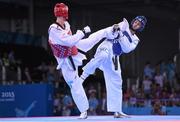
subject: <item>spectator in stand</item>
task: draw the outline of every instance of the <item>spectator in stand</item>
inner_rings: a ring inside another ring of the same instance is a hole
[[[62,112],[62,108],[61,97],[60,93],[55,93],[54,100],[54,112],[53,110],[54,115],[58,116],[63,114],[60,112]]]
[[[156,100],[153,105],[152,114],[155,115],[163,115],[161,102],[158,100]]]
[[[26,83],[32,83],[32,80],[30,72],[28,67],[25,67],[24,72],[24,79]]]
[[[96,113],[97,109],[97,108],[99,104],[98,99],[96,97],[96,90],[90,90],[89,92],[90,96],[89,94],[89,101],[88,99],[89,103],[89,109],[88,114],[91,115],[97,115],[97,111]]]
[[[152,82],[148,76],[145,76],[144,80],[143,81],[143,89],[146,96],[148,95],[148,97],[151,92],[151,86]]]
[[[160,71],[156,71],[156,74],[154,78],[155,82],[155,83],[159,84],[161,88],[163,87],[164,83],[164,78],[162,74],[160,74]]]
[[[154,75],[154,69],[152,67],[150,62],[148,62],[145,64],[144,71],[144,76],[147,76],[151,79],[153,79]]]
[[[170,101],[171,99],[169,106],[174,106],[172,107],[177,106],[177,101],[178,103],[180,99],[178,99],[177,94],[173,88],[172,91],[169,97]]]
[[[45,62],[41,62],[41,64],[39,65],[37,69],[40,71],[41,77],[43,79],[41,79],[43,82],[47,80],[46,78],[47,70],[48,72],[48,67]]]
[[[130,104],[130,107],[136,107],[137,105],[137,101],[136,97],[134,93],[133,92],[129,100]]]
[[[175,78],[175,74],[176,68],[175,67],[175,63],[170,59],[167,64],[167,78],[170,83],[171,87],[176,87],[176,83],[175,80],[176,82]]]
[[[65,94],[62,100],[63,107],[62,108],[62,115],[65,116],[70,116],[71,114],[72,109],[74,106],[73,100],[72,99],[70,95],[69,94]]]
[[[14,66],[16,64],[15,55],[14,57],[14,52],[15,51],[11,50],[8,55],[8,58],[10,65]]]
[[[100,100],[100,105],[99,103],[100,107],[99,105],[101,112],[99,112],[103,115],[107,115],[108,114],[107,109],[107,104],[106,91],[103,90],[102,94],[102,98]]]
[[[3,53],[3,57],[2,58],[3,64],[5,67],[9,67],[10,65],[8,57],[8,55],[5,51],[5,53]]]
[[[129,100],[132,93],[132,90],[131,89],[127,89],[123,97],[123,105],[124,107],[128,107],[129,105]]]
[[[167,75],[167,69],[165,61],[160,61],[160,74],[164,76],[166,79]]]
[[[6,82],[7,78],[6,80],[7,77],[5,76],[7,76],[6,67],[3,63],[2,68],[2,84],[5,85],[6,85],[7,81]]]
[[[166,101],[161,101],[161,111],[162,115],[167,115],[167,110],[166,105],[167,107]]]
[[[137,99],[137,107],[143,107],[144,106],[145,96],[144,91],[141,87],[141,89],[139,89],[136,97]]]
[[[161,93],[163,88],[161,88],[159,84],[155,83],[154,82],[156,89],[155,91],[156,97],[160,98]]]
[[[21,63],[19,63],[21,62],[17,63],[17,82],[21,82],[22,80],[22,74]]]
[[[56,67],[53,62],[49,62],[51,63],[46,67],[48,67],[47,76],[47,80],[49,83],[53,83],[55,80],[55,75]]]

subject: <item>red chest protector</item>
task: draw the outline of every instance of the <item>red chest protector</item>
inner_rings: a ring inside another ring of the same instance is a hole
[[[53,52],[53,54],[57,57],[61,58],[65,58],[69,56],[77,55],[78,51],[76,46],[71,47],[63,46],[56,44],[52,44],[49,40],[49,43]]]
[[[53,44],[52,45],[51,40],[49,40],[49,43],[54,55],[57,57],[61,58],[65,58],[71,56],[73,56],[78,54],[78,50],[76,46],[68,47],[69,46],[64,46],[57,44]],[[71,30],[70,32],[69,30],[68,35],[72,35]]]

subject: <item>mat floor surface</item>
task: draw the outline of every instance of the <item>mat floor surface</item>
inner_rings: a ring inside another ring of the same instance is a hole
[[[132,115],[134,116],[130,116],[130,118],[115,118],[112,116],[88,116],[88,118],[86,119],[78,119],[78,116],[60,117],[31,117],[15,118],[0,118],[0,122],[180,122],[180,116],[176,115],[178,116],[136,116]]]

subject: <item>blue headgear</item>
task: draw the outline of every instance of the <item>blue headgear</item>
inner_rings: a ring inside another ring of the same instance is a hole
[[[138,16],[134,18],[131,22],[131,29],[134,22],[135,21],[137,20],[140,21],[142,26],[137,30],[134,31],[139,31],[140,32],[144,29],[147,22],[147,20],[145,16]]]

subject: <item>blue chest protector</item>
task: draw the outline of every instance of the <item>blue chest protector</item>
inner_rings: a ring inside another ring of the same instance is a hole
[[[122,54],[123,52],[120,44],[118,40],[119,40],[119,36],[121,35],[119,35],[114,39],[108,39],[108,41],[110,41],[114,44],[112,45],[113,53],[114,55],[118,55],[118,56]]]
[[[119,55],[119,57],[122,53],[123,55],[123,52],[121,46],[119,42],[119,35],[120,37],[119,33],[118,36],[114,39],[108,39],[109,42],[110,40],[113,44],[112,48],[113,50],[113,54],[115,55]],[[130,36],[127,31],[124,31],[123,34],[124,37],[125,35],[128,39],[131,44],[132,42],[132,40]]]

